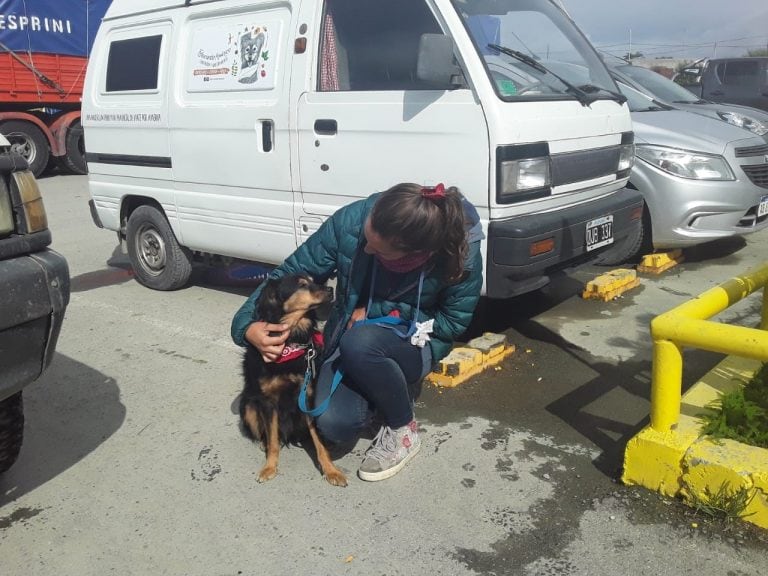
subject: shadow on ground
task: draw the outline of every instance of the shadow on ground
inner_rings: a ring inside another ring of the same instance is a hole
[[[62,354],[56,354],[50,367],[38,381],[25,389],[23,394],[25,411],[24,441],[18,461],[9,471],[0,476],[0,506],[10,503],[67,470],[96,449],[119,429],[125,420],[126,410],[120,399],[119,387],[114,379]]]

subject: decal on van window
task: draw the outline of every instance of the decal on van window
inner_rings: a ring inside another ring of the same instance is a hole
[[[280,41],[281,21],[245,24],[237,24],[225,27],[200,29],[194,34],[191,47],[190,64],[187,88],[191,92],[234,91],[247,90],[269,90],[274,88],[276,66],[273,51]]]

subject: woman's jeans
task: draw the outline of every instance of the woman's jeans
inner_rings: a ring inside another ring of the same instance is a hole
[[[410,343],[410,338],[402,338],[390,328],[369,324],[349,328],[342,337],[338,348],[330,358],[321,365],[315,390],[315,406],[328,397],[335,372],[340,368],[343,373],[343,379],[333,395],[327,410],[315,419],[323,438],[336,443],[345,443],[357,440],[362,432],[366,430],[375,412],[385,425],[394,428],[405,426],[413,419],[413,401],[420,390],[419,384],[431,369],[432,359],[430,348],[428,344],[421,348]]]

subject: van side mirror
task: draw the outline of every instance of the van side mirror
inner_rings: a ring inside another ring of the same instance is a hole
[[[416,71],[417,79],[433,86],[437,89],[445,89],[450,90],[463,86],[464,82],[461,70],[455,62],[453,40],[448,36],[441,34],[422,34],[420,38]]]

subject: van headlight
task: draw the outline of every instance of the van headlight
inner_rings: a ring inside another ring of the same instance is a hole
[[[768,126],[762,122],[752,117],[739,113],[722,111],[718,111],[717,114],[722,120],[728,123],[739,127],[744,128],[757,135],[762,136],[768,133]]]
[[[513,160],[505,160],[500,163],[500,197],[513,195],[517,193],[550,188],[551,182],[550,157],[538,157]]]
[[[635,152],[635,148],[634,144],[625,144],[620,147],[620,153],[617,172],[628,172],[632,167],[634,163]]]
[[[649,145],[636,145],[636,152],[637,157],[670,174],[684,178],[702,180],[718,181],[735,180],[734,175],[725,159],[718,155],[713,155],[673,148]]]

